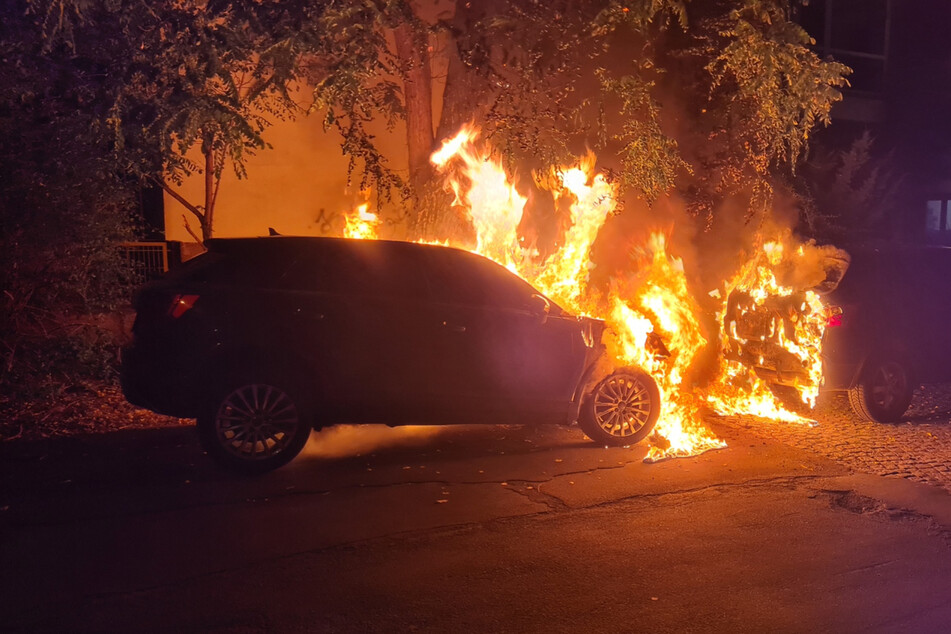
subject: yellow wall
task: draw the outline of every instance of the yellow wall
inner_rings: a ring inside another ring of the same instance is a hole
[[[274,147],[259,152],[246,161],[247,177],[239,180],[230,166],[225,169],[219,191],[214,218],[214,237],[267,236],[269,226],[281,233],[293,235],[319,235],[335,231],[322,231],[317,219],[322,209],[339,224],[341,215],[363,201],[357,172],[353,185],[347,186],[347,159],[341,153],[338,136],[335,131],[323,132],[319,114],[284,122],[278,121],[264,132],[264,138]],[[166,238],[170,240],[193,241],[184,228],[182,216],[186,216],[195,233],[201,235],[197,219],[172,197],[165,194]],[[389,159],[389,165],[405,178],[405,132],[401,126],[392,131],[379,130],[377,140]],[[203,176],[196,174],[187,179],[177,190],[184,198],[196,204],[204,203]]]
[[[352,186],[347,184],[347,158],[342,155],[339,136],[335,131],[323,132],[320,112],[288,122],[276,121],[262,134],[273,149],[262,150],[246,161],[247,177],[239,180],[229,165],[224,171],[213,222],[214,237],[267,236],[269,226],[287,235],[341,235],[343,224],[342,215],[365,201],[359,186],[360,173],[358,164]],[[388,165],[405,179],[408,173],[405,127],[399,124],[390,132],[383,123],[370,127],[378,146],[388,159]],[[167,240],[194,241],[184,228],[182,216],[186,215],[194,233],[201,235],[197,219],[166,192],[165,199],[165,224]],[[447,39],[444,35],[432,40],[433,108],[437,121],[441,107],[448,59],[446,52]],[[419,16],[429,22],[451,18],[455,7],[455,0],[436,0],[416,7]],[[204,202],[203,176],[195,173],[176,189],[187,200],[199,206]],[[334,227],[325,232],[317,221],[322,208],[326,217],[334,219]],[[299,102],[307,103],[305,91],[300,91]],[[193,160],[201,165],[201,157],[196,149]]]

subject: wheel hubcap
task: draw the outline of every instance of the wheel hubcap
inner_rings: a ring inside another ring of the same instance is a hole
[[[627,376],[619,375],[607,379],[601,383],[594,397],[594,414],[596,422],[605,432],[618,437],[633,436],[645,426],[650,416],[652,403],[650,393],[641,380]]]
[[[874,402],[881,407],[887,409],[893,406],[897,401],[903,397],[907,389],[907,380],[901,366],[895,363],[887,363],[878,368],[871,383],[871,395]]]
[[[234,390],[222,401],[215,419],[215,425],[218,441],[229,453],[243,459],[258,460],[273,456],[285,449],[290,442],[300,421],[298,409],[288,394],[275,386],[264,384],[249,384]]]

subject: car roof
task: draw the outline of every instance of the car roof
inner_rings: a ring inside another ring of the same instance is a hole
[[[328,254],[333,258],[336,254],[349,253],[359,258],[374,261],[396,259],[392,262],[415,260],[430,268],[449,268],[454,270],[490,272],[496,279],[513,277],[531,285],[507,268],[491,259],[465,249],[437,244],[430,244],[393,240],[361,239],[334,237],[296,236],[279,236],[236,238],[218,238],[207,241],[208,254],[215,255],[260,258],[275,260],[295,259],[302,256]]]
[[[292,236],[279,236],[224,238],[214,238],[205,242],[206,248],[212,252],[228,253],[275,252],[285,251],[292,252],[338,248],[351,249],[363,251],[417,250],[421,251],[471,253],[464,250],[448,246],[391,240],[368,240],[338,237]]]

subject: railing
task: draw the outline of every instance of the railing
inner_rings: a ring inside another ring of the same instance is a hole
[[[130,242],[119,245],[128,260],[138,281],[142,283],[159,278],[169,269],[169,250],[166,242]]]

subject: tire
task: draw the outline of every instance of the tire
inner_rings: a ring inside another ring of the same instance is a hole
[[[198,418],[197,425],[202,446],[220,465],[234,472],[251,475],[264,473],[279,468],[295,458],[307,442],[311,428],[307,405],[290,382],[274,376],[247,373],[223,382],[206,405],[204,413]]]
[[[626,369],[617,371],[600,381],[583,402],[579,418],[579,426],[591,440],[601,445],[622,446],[638,443],[649,435],[659,417],[661,406],[659,390],[653,378],[641,370]]]
[[[854,412],[863,419],[883,423],[899,422],[911,402],[913,391],[913,385],[907,364],[893,358],[887,357],[869,363],[864,370],[858,384],[848,390],[850,404]]]

